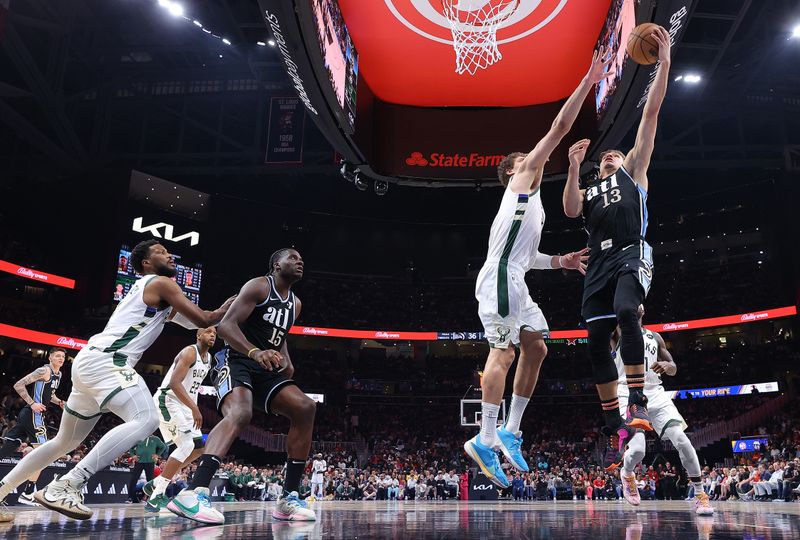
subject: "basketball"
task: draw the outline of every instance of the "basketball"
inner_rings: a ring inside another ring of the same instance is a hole
[[[654,64],[658,59],[658,43],[651,37],[652,31],[660,26],[654,23],[644,23],[635,27],[631,32],[628,38],[627,45],[627,53],[637,64],[644,65]]]

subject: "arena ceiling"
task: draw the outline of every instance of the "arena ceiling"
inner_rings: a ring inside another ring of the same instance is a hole
[[[503,59],[485,69],[478,69],[474,75],[456,73],[452,31],[447,20],[442,14],[442,0],[340,0],[343,17],[358,52],[360,73],[378,98],[389,103],[416,106],[526,106],[556,101],[569,96],[584,73],[609,7],[610,0],[575,1],[559,0],[521,0],[515,11],[501,24],[497,33],[498,47]],[[503,8],[503,0],[461,0],[475,8]]]

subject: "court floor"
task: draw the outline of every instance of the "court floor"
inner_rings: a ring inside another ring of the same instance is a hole
[[[536,539],[559,538],[603,540],[610,539],[628,540],[676,538],[723,539],[800,539],[800,503],[717,503],[714,517],[697,517],[692,510],[691,503],[682,501],[644,501],[638,510],[618,501],[600,502],[571,501],[514,503],[509,501],[493,502],[415,502],[381,501],[377,502],[317,502],[312,505],[318,512],[318,522],[309,524],[274,523],[271,518],[272,503],[230,503],[222,505],[227,519],[224,526],[204,527],[168,513],[156,515],[148,514],[138,505],[111,505],[95,507],[95,516],[87,522],[77,522],[50,511],[14,506],[17,518],[13,524],[0,524],[0,536],[8,538],[46,539],[76,538],[98,540],[177,538],[181,539],[248,538],[305,539],[349,538],[411,539],[430,538],[453,539]]]

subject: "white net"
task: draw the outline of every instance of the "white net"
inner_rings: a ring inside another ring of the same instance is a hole
[[[498,0],[486,2],[483,6],[477,9],[470,9],[472,2],[468,0],[442,0],[443,14],[450,24],[453,37],[453,44],[456,55],[456,72],[460,74],[467,73],[474,75],[478,69],[485,69],[502,59],[502,55],[498,48],[496,35],[500,24],[510,17],[519,6],[520,0]]]

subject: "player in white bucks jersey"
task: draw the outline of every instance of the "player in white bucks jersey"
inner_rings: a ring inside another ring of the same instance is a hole
[[[221,320],[233,298],[215,311],[204,311],[188,300],[172,277],[176,274],[175,262],[165,247],[155,239],[138,243],[131,252],[131,263],[136,272],[142,275],[116,309],[102,332],[93,336],[75,358],[71,371],[73,386],[64,408],[58,433],[54,438],[29,453],[0,483],[0,500],[33,473],[44,468],[60,457],[73,451],[90,433],[103,413],[112,412],[125,422],[104,434],[78,465],[34,494],[35,500],[47,508],[75,519],[89,519],[93,511],[83,503],[82,490],[92,475],[108,466],[126,451],[151,434],[158,427],[159,419],[150,391],[134,369],[142,354],[157,338],[168,320],[193,328],[213,326]]]
[[[702,489],[700,464],[696,451],[684,431],[688,427],[686,422],[665,390],[662,383],[661,375],[674,376],[677,371],[677,367],[662,337],[658,333],[642,328],[644,346],[645,372],[644,393],[648,401],[648,408],[651,422],[655,432],[660,438],[670,440],[677,450],[695,491],[695,512],[700,515],[713,515],[713,508],[710,504],[708,495]],[[645,458],[645,431],[638,430],[627,443],[620,473],[625,500],[637,507],[641,500],[636,484],[635,468]],[[627,382],[624,360],[619,343],[620,332],[618,327],[612,336],[611,345],[618,375],[619,410],[622,415],[628,414],[627,409],[630,392]],[[638,312],[640,325],[645,310],[640,305]],[[615,463],[608,469],[615,469],[620,465]]]
[[[508,481],[494,448],[498,447],[516,469],[527,472],[528,466],[521,452],[522,437],[519,428],[522,415],[535,387],[540,367],[547,352],[544,340],[549,331],[547,323],[537,304],[530,297],[524,278],[528,269],[555,269],[566,268],[583,271],[586,250],[562,256],[551,256],[540,253],[539,248],[545,217],[540,191],[545,166],[551,154],[571,128],[589,92],[597,82],[613,74],[604,72],[613,58],[602,48],[593,54],[589,69],[572,95],[567,99],[548,132],[528,154],[517,152],[505,157],[498,167],[499,181],[505,188],[498,212],[491,227],[487,257],[477,279],[475,292],[479,314],[490,349],[482,379],[482,413],[480,434],[464,443],[465,452],[473,459],[487,477],[500,487],[508,487]],[[512,401],[508,421],[499,431],[496,426],[507,373],[514,361],[517,346],[520,350],[520,358],[515,375]]]
[[[216,327],[197,330],[197,340],[195,344],[184,348],[175,358],[153,398],[158,409],[160,420],[160,429],[164,443],[176,445],[160,475],[144,485],[143,491],[148,497],[145,510],[151,512],[158,512],[168,504],[169,499],[165,496],[165,492],[175,475],[202,454],[203,442],[201,430],[203,419],[197,403],[199,389],[211,368],[211,357],[209,351],[216,341]]]
[[[209,434],[204,452],[188,488],[183,490],[168,503],[167,508],[175,514],[206,524],[224,524],[224,514],[211,506],[204,506],[200,499],[207,496],[212,478],[239,433],[249,425],[254,408],[289,418],[290,424],[286,442],[287,458],[283,493],[273,510],[272,519],[290,521],[313,521],[317,517],[297,495],[311,445],[316,403],[298,388],[291,378],[294,369],[289,356],[286,338],[293,324],[300,316],[302,304],[292,291],[292,286],[303,277],[304,261],[297,250],[285,247],[273,253],[269,260],[270,273],[250,280],[245,284],[219,327],[219,334],[225,341],[225,348],[214,356],[218,359],[215,382],[218,398],[218,408],[223,418]]]
[[[594,378],[605,420],[605,432],[618,438],[617,452],[621,453],[628,439],[636,428],[652,430],[643,391],[644,381],[643,341],[636,313],[648,293],[653,275],[652,249],[645,239],[647,228],[647,192],[649,184],[647,173],[654,147],[658,115],[667,90],[670,64],[670,34],[658,25],[649,36],[657,43],[659,64],[644,106],[634,146],[627,155],[618,150],[606,150],[600,153],[600,175],[581,190],[580,167],[590,143],[588,139],[580,140],[569,149],[569,171],[563,194],[563,209],[568,217],[583,217],[591,251],[583,286],[582,313],[588,332],[588,351]],[[608,345],[612,333],[617,326],[621,329],[620,346],[624,354],[625,368],[630,395],[627,422],[620,416],[617,392],[617,375]]]

